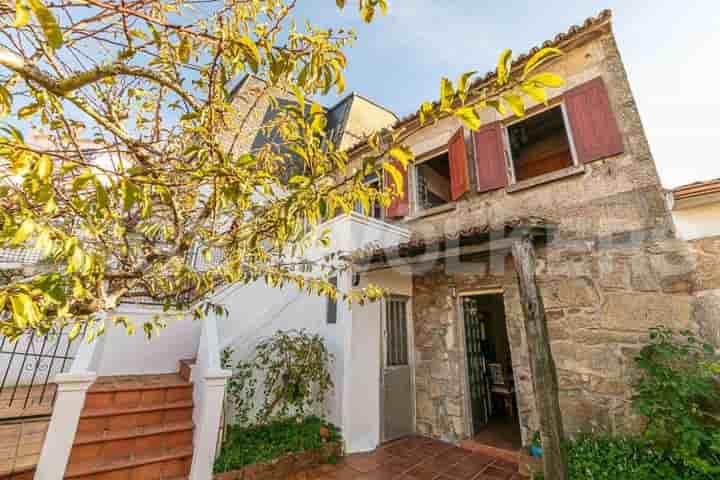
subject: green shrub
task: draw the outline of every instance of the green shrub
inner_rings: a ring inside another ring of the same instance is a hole
[[[705,480],[711,477],[699,476],[686,472],[667,457],[657,451],[644,439],[638,436],[614,437],[607,435],[589,435],[582,436],[567,444],[569,476],[571,480],[656,480],[661,478],[667,480]]]
[[[712,346],[699,342],[691,333],[684,331],[679,333],[664,327],[657,327],[650,330],[650,343],[643,348],[636,360],[636,365],[640,368],[642,376],[636,383],[632,406],[636,413],[643,415],[648,420],[643,436],[654,448],[688,471],[707,476],[679,478],[720,478],[720,425],[717,414],[720,392],[718,386],[718,366]]]
[[[244,466],[259,463],[265,463],[291,453],[297,453],[308,450],[319,448],[326,443],[341,440],[341,436],[338,429],[333,425],[317,417],[312,416],[301,420],[291,419],[271,422],[263,425],[252,427],[231,426],[226,440],[214,465],[214,471],[218,473],[240,469]],[[320,431],[327,428],[325,439]]]
[[[261,341],[255,349],[251,358],[239,362],[232,368],[233,375],[228,382],[228,400],[233,404],[236,423],[247,425],[285,419],[292,417],[304,417],[314,413],[323,407],[327,393],[333,389],[329,368],[333,359],[320,336],[311,334],[304,330],[291,330],[289,331],[278,331],[272,336]],[[223,354],[222,362],[224,368],[231,368],[230,360],[233,350],[225,350]],[[258,398],[259,390],[263,395]]]

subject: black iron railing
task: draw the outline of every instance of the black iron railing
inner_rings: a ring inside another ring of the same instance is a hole
[[[13,342],[4,336],[0,340],[0,420],[33,417],[50,415],[56,394],[56,386],[51,383],[55,375],[69,370],[83,335],[79,335],[76,339],[70,340],[65,328],[46,335],[29,334]]]

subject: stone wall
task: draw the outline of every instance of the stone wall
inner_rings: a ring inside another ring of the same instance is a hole
[[[647,339],[648,328],[662,324],[679,329],[703,330],[694,318],[695,298],[694,294],[695,276],[693,258],[684,241],[672,240],[639,242],[635,239],[605,244],[600,240],[572,241],[560,239],[538,250],[538,279],[545,304],[552,349],[558,370],[564,425],[568,435],[590,429],[618,432],[636,429],[639,425],[629,406],[635,372],[633,359]],[[458,294],[499,287],[504,291],[506,316],[523,438],[526,442],[538,427],[523,318],[516,277],[509,254],[501,260],[443,264],[414,278],[414,324],[416,345],[417,426],[420,433],[452,441],[468,437],[469,417],[465,402],[465,358],[458,299],[450,296],[450,278],[457,286]]]

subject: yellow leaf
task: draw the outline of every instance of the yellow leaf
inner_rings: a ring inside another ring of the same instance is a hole
[[[506,48],[501,54],[498,61],[497,76],[497,82],[500,86],[504,85],[508,82],[510,73],[510,61],[512,54],[512,50]]]
[[[346,0],[336,0],[336,5],[341,9],[345,7]]]
[[[25,219],[16,232],[13,238],[12,243],[14,245],[19,245],[25,242],[35,230],[35,226],[34,222],[30,219]]]
[[[44,180],[48,179],[51,175],[53,170],[53,163],[51,158],[46,155],[42,155],[37,164],[37,174],[40,179]]]
[[[239,39],[240,46],[243,51],[246,61],[250,66],[254,73],[257,73],[261,62],[261,56],[256,44],[248,36],[244,36]]]
[[[547,93],[545,89],[541,87],[537,87],[531,84],[526,83],[520,87],[523,92],[531,98],[540,103],[547,104]]]
[[[408,164],[414,157],[412,152],[409,147],[403,145],[399,145],[401,146],[396,146],[390,149],[388,153],[391,157],[398,161],[403,167],[403,168],[407,169]]]
[[[475,109],[471,107],[464,107],[457,109],[453,114],[460,119],[466,127],[476,132],[480,127],[482,123]]]
[[[404,187],[403,175],[392,163],[388,162],[383,162],[382,166],[385,171],[391,176],[396,187],[397,192],[402,192]]]
[[[533,70],[546,61],[550,59],[558,56],[563,54],[562,50],[555,48],[543,48],[531,57],[526,64],[524,68],[523,78],[529,74]]]
[[[459,78],[458,83],[458,92],[460,95],[462,100],[464,101],[467,95],[470,86],[469,81],[470,78],[478,72],[476,71],[470,71],[465,73]]]
[[[40,103],[33,103],[20,108],[17,114],[19,119],[25,119],[32,116],[39,111],[42,106]]]
[[[505,105],[499,100],[495,99],[491,100],[489,100],[485,103],[489,106],[495,109],[499,114],[504,116],[506,113]]]
[[[82,325],[80,322],[76,322],[71,329],[69,334],[68,335],[68,339],[71,341],[75,339],[79,334],[81,330]]]
[[[375,11],[374,7],[368,4],[365,4],[365,5],[361,7],[361,16],[364,22],[367,23],[373,22],[372,21],[374,17]]]
[[[185,64],[189,62],[191,53],[191,44],[189,39],[187,35],[182,35],[180,41],[178,48],[178,56],[181,62]]]
[[[565,84],[565,80],[558,75],[550,73],[541,73],[528,78],[526,82],[540,85],[545,87],[554,88],[560,87]]]
[[[441,109],[446,110],[450,108],[455,94],[452,82],[447,78],[441,78]]]
[[[16,0],[16,13],[15,20],[13,26],[17,28],[23,27],[27,25],[30,19],[30,9],[23,3],[20,0]]]
[[[524,103],[522,99],[519,95],[511,94],[506,94],[502,97],[510,107],[511,111],[518,117],[524,116],[525,112],[525,107]]]
[[[0,85],[0,119],[6,116],[11,112],[12,106],[12,96],[5,86]]]
[[[28,0],[29,5],[42,28],[45,35],[48,41],[48,45],[53,49],[57,49],[61,47],[63,43],[63,35],[55,17],[51,11],[43,4],[41,0]]]

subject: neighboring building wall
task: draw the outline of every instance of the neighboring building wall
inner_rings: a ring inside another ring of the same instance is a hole
[[[712,343],[716,348],[720,349],[720,235],[695,239],[689,242],[697,264],[697,274],[695,316],[703,338]]]
[[[720,203],[708,205],[673,211],[673,216],[678,234],[682,238],[686,240],[693,240],[713,236],[720,235]]]
[[[629,406],[633,373],[633,358],[646,340],[647,329],[660,324],[699,331],[699,324],[694,318],[695,262],[685,243],[676,239],[670,214],[615,41],[608,23],[576,38],[577,42],[565,49],[566,55],[546,68],[565,77],[567,85],[554,96],[599,76],[604,79],[624,141],[623,154],[584,165],[577,175],[512,193],[510,188],[481,194],[468,193],[448,212],[403,221],[416,238],[427,238],[473,226],[498,225],[517,217],[539,217],[558,225],[558,232],[550,245],[539,250],[539,279],[549,325],[552,348],[558,369],[565,426],[568,434],[591,428],[619,431],[632,429],[635,421]],[[507,258],[490,265],[462,264],[416,276],[414,285],[418,432],[454,441],[469,436],[464,394],[464,355],[456,302],[449,297],[448,278],[451,274],[462,288],[475,289],[488,285],[504,287],[508,329],[514,365],[523,438],[526,443],[538,425],[525,335],[514,270]],[[418,156],[446,143],[460,123],[451,118],[426,128],[408,141]],[[485,123],[499,119],[495,112],[484,112]]]

